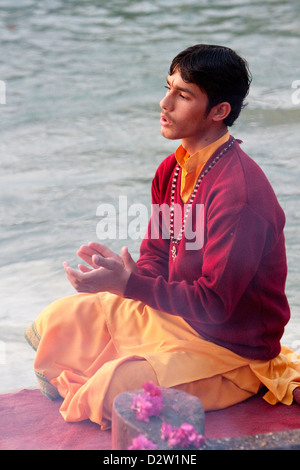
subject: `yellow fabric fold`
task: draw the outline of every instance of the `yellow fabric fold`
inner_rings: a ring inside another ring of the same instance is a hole
[[[104,399],[109,401],[110,383],[125,362],[131,361],[137,375],[139,374],[139,363],[134,359],[144,359],[150,364],[160,386],[182,389],[200,398],[206,410],[225,408],[241,401],[257,393],[263,384],[269,389],[264,398],[271,404],[279,402],[291,404],[293,400],[292,392],[295,387],[300,385],[300,356],[284,346],[280,355],[271,361],[254,361],[241,357],[227,349],[207,341],[202,338],[181,318],[154,310],[140,302],[106,293],[100,294],[79,294],[61,299],[48,306],[35,321],[33,330],[29,328],[27,338],[33,337],[36,354],[34,365],[37,376],[43,378],[41,390],[54,398],[53,390],[64,398],[60,411],[66,421],[77,421],[89,419],[101,425],[103,429],[109,427],[109,420],[103,413]],[[48,392],[45,384],[49,385]]]
[[[270,361],[261,361],[252,363],[250,366],[252,370],[255,374],[268,389],[268,392],[264,395],[264,399],[270,404],[274,405],[280,402],[287,405],[291,405],[293,401],[293,392],[295,388],[300,386],[300,355],[285,346],[282,346],[280,355]]]

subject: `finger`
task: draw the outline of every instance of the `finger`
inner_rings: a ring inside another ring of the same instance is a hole
[[[70,266],[68,262],[63,262],[63,266],[65,270],[65,271],[68,275],[68,271],[70,267]]]
[[[83,254],[87,256],[93,256],[91,255],[95,253],[95,251],[91,249],[88,245],[81,245],[78,251],[76,252],[79,253]]]
[[[98,254],[99,254],[98,252],[88,246],[84,245],[83,244],[77,252],[77,255],[84,261],[91,266],[95,268],[95,267],[92,260],[93,255]]]
[[[116,260],[121,261],[121,257],[106,246],[99,243],[94,242],[90,242],[88,245],[88,246],[96,251],[96,252],[104,257],[108,258],[112,258]]]
[[[78,281],[82,281],[82,279],[83,273],[80,272],[72,268],[68,263],[64,263],[63,266],[64,264],[65,271],[69,279],[78,280]]]
[[[131,256],[128,250],[128,247],[123,247],[121,250],[121,254],[125,268],[127,270],[132,272],[132,271],[136,270],[136,264],[132,257]]]
[[[80,264],[78,264],[78,267],[80,271],[84,273],[90,272],[93,270],[84,265]]]
[[[78,292],[80,291],[80,287],[82,283],[82,281],[84,274],[77,271],[70,267],[70,265],[66,262],[64,262],[63,265],[64,268],[68,279],[71,284]]]
[[[111,258],[108,258],[97,255],[94,255],[93,258],[93,262],[97,267],[101,267],[105,268],[109,270],[114,270],[121,265],[120,264],[120,263],[115,260]]]

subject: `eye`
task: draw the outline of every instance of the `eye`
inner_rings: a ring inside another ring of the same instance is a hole
[[[181,93],[180,94],[180,90],[178,90],[177,89],[178,95],[181,99],[186,100],[188,99],[187,96],[186,96]],[[165,85],[166,90],[167,88],[167,92],[168,94],[171,90],[171,86],[167,85]]]

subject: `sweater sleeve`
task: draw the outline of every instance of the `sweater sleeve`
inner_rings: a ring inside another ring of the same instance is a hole
[[[207,222],[207,242],[204,248],[203,256],[202,275],[191,284],[184,280],[170,282],[162,275],[152,278],[140,274],[132,273],[128,281],[125,293],[126,297],[142,301],[151,307],[171,314],[180,316],[194,324],[214,324],[226,322],[233,312],[237,304],[255,275],[262,258],[268,238],[273,237],[272,231],[268,222],[246,205],[240,208],[215,211]],[[197,261],[197,252],[195,252],[195,264]]]

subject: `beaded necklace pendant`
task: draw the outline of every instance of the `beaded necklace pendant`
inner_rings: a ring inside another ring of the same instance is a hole
[[[172,258],[174,262],[177,255],[177,252],[175,244],[173,244],[171,252]]]

